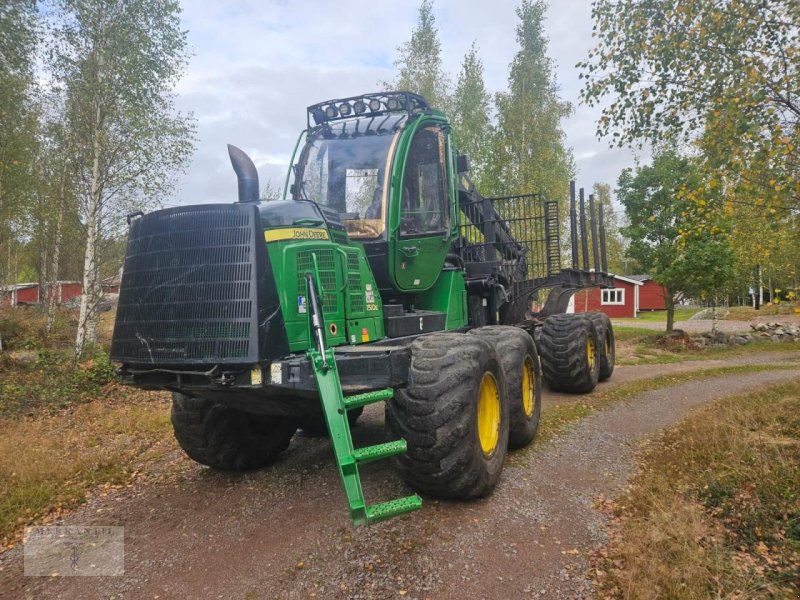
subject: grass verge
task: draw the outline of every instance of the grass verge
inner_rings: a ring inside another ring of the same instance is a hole
[[[647,598],[795,598],[800,596],[800,382],[791,382],[719,401],[693,414],[669,430],[640,456],[640,470],[626,494],[608,506],[619,527],[609,546],[594,555],[592,573],[602,597]]]
[[[46,515],[73,507],[84,500],[88,491],[96,486],[125,484],[143,464],[161,456],[173,447],[167,407],[163,394],[141,392],[112,384],[105,387],[101,396],[113,399],[73,405],[69,409],[33,417],[0,419],[0,541],[4,545],[14,539],[21,528]]]
[[[755,341],[739,346],[709,346],[697,349],[693,349],[681,344],[672,344],[664,343],[663,333],[659,332],[635,333],[628,333],[635,331],[645,331],[640,329],[617,328],[614,333],[618,343],[618,353],[616,363],[622,365],[666,364],[679,362],[718,359],[756,353],[775,352],[797,352],[800,357],[800,343],[787,341],[775,342],[769,340]],[[630,347],[625,349],[625,343]]]

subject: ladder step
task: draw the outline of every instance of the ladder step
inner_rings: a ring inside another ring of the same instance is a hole
[[[371,524],[419,509],[422,504],[422,500],[418,495],[414,495],[385,502],[366,507],[367,522]]]
[[[357,463],[362,464],[371,462],[407,452],[407,442],[403,439],[392,441],[376,445],[355,449],[353,455]]]
[[[377,390],[346,397],[344,399],[345,408],[349,410],[361,407],[374,403],[388,400],[392,398],[394,391],[390,388],[382,390]]]

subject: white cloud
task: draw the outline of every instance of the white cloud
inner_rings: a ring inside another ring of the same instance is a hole
[[[393,78],[396,48],[408,39],[417,17],[418,3],[394,0],[366,3],[362,0],[258,1],[185,0],[183,19],[194,55],[178,88],[180,110],[193,112],[197,120],[199,141],[194,159],[181,182],[178,203],[231,202],[236,194],[236,181],[227,159],[226,144],[231,142],[249,153],[259,168],[261,180],[282,184],[299,131],[305,127],[305,107],[318,101],[377,90],[379,81]],[[596,180],[614,184],[621,169],[634,164],[631,150],[610,149],[606,142],[595,139],[596,110],[578,104],[580,81],[574,64],[585,56],[591,45],[590,0],[563,0],[550,3],[546,27],[562,98],[573,103],[576,112],[564,124],[568,144],[575,150],[579,186],[590,188]],[[460,0],[437,0],[434,4],[446,68],[455,79],[464,53],[475,40],[485,67],[487,85],[492,92],[501,91],[506,85],[508,66],[516,50],[516,0],[497,0],[491,3]]]

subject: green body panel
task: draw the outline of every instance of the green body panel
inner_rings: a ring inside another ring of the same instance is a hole
[[[445,329],[451,330],[465,327],[468,321],[467,308],[467,297],[463,272],[454,270],[448,270],[442,272],[435,285],[417,297],[416,307],[425,310],[437,311],[446,313],[446,320]]]
[[[388,259],[389,274],[397,289],[404,292],[415,291],[425,291],[435,284],[442,270],[445,258],[458,230],[457,190],[453,176],[454,170],[453,158],[448,121],[444,115],[435,111],[433,115],[418,118],[404,128],[399,139],[392,164],[391,187],[388,203]],[[407,175],[407,163],[410,147],[416,133],[427,126],[437,126],[442,128],[445,133],[445,159],[449,215],[447,232],[427,235],[404,236],[400,235],[402,194],[404,179]]]
[[[377,288],[362,247],[356,244],[344,244],[323,240],[271,241],[267,246],[280,298],[290,351],[295,352],[305,351],[309,347],[308,314],[308,300],[306,296],[304,274],[313,270],[312,255],[316,256],[319,272],[323,310],[326,323],[326,336],[330,345],[357,344],[384,338],[382,303]]]

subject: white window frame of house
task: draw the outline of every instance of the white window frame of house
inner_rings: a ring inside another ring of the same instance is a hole
[[[601,305],[625,305],[625,288],[613,288],[611,289],[601,289]],[[612,291],[614,296],[618,296],[619,300],[614,299],[614,300],[611,299],[611,295]]]

